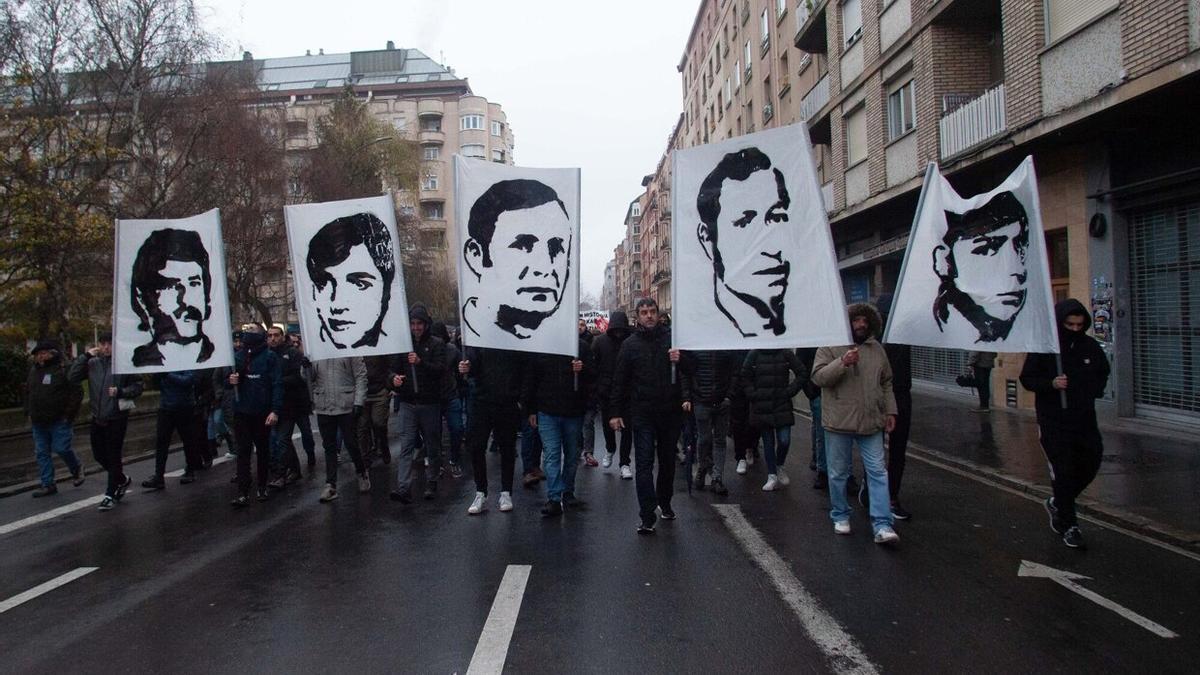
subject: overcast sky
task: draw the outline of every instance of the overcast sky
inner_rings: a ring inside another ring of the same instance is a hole
[[[676,69],[700,0],[607,0],[603,2],[578,2],[570,0],[397,0],[196,0],[204,9],[209,27],[226,43],[220,57],[234,59],[247,49],[257,58],[293,56],[324,49],[327,53],[384,48],[389,39],[399,47],[415,47],[469,79],[473,92],[503,106],[516,137],[516,162],[527,167],[582,167],[582,289],[600,297],[604,266],[623,234],[622,222],[629,202],[639,194],[641,177],[654,171],[681,108],[681,81]]]

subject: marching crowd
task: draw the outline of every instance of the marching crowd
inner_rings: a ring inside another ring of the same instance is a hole
[[[657,519],[672,520],[676,465],[686,466],[688,485],[725,497],[728,442],[732,441],[734,472],[744,476],[760,456],[767,469],[763,492],[789,487],[795,462],[789,463],[794,396],[804,392],[812,414],[812,488],[828,491],[834,533],[851,534],[851,495],[868,511],[875,543],[898,542],[894,522],[912,517],[899,500],[912,412],[909,347],[878,342],[891,300],[884,296],[877,305],[853,304],[847,309],[854,344],[833,347],[740,351],[683,351],[672,348],[669,327],[652,298],[638,300],[633,325],[623,311],[613,312],[607,332],[594,336],[580,322],[579,357],[465,347],[420,304],[409,311],[413,352],[397,355],[308,361],[298,335],[288,335],[283,326],[248,324],[235,334],[234,367],[161,373],[152,377],[161,396],[156,416],[154,475],[140,484],[147,490],[165,490],[169,447],[175,434],[182,440],[185,467],[179,483],[190,484],[215,461],[222,443],[236,460],[234,508],[265,500],[305,475],[293,436],[298,430],[309,476],[318,470],[311,416],[315,415],[325,460],[320,502],[337,500],[339,464],[348,455],[360,495],[373,491],[368,469],[377,461],[392,467],[391,500],[411,504],[419,481],[424,499],[437,500],[439,481],[464,477],[464,449],[477,487],[467,514],[478,515],[491,505],[487,453],[498,454],[500,488],[495,503],[500,512],[512,511],[518,449],[526,488],[545,482],[544,517],[556,517],[583,504],[576,490],[577,465],[612,467],[636,483],[639,534],[653,534]],[[83,466],[71,448],[72,430],[86,380],[92,451],[108,480],[99,510],[114,509],[133,482],[123,469],[122,452],[130,413],[144,389],[141,376],[113,374],[111,336],[69,362],[53,340],[36,343],[26,397],[42,484],[34,498],[57,493],[52,452],[66,463],[76,487],[85,481]],[[1083,547],[1074,501],[1097,473],[1102,448],[1093,401],[1103,395],[1109,365],[1097,343],[1085,333],[1091,319],[1081,303],[1069,299],[1058,306],[1061,366],[1054,355],[1028,355],[1020,382],[1034,393],[1043,447],[1050,465],[1054,495],[1044,503],[1053,529],[1069,547]],[[389,443],[388,425],[392,415],[400,437],[394,454]],[[857,479],[852,472],[852,448],[858,448],[864,473]],[[597,415],[603,434],[603,456],[596,451]]]

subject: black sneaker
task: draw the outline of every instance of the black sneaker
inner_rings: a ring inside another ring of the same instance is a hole
[[[722,479],[718,477],[715,477],[712,482],[712,491],[718,496],[726,496],[730,493],[725,486]]]
[[[163,490],[166,486],[164,478],[161,476],[155,476],[146,480],[142,481],[141,486],[151,491]]]
[[[1044,501],[1044,506],[1049,516],[1050,526],[1054,533],[1060,535],[1065,535],[1067,528],[1060,522],[1058,508],[1054,505],[1052,496]]]
[[[115,490],[114,499],[119,502],[125,495],[132,482],[132,478],[125,474],[124,481],[119,484]]]
[[[436,498],[437,494],[437,481],[428,481],[423,496],[424,500],[432,500]]]
[[[290,484],[301,480],[303,476],[297,469],[289,469],[286,474],[284,479],[286,484]],[[313,475],[313,465],[310,465],[309,470],[309,475]]]
[[[196,481],[196,477],[194,471],[185,471],[185,473],[181,476],[179,480],[180,484],[188,484],[192,483]]]
[[[811,488],[818,490],[828,490],[828,474],[822,471],[817,473]]]
[[[85,481],[86,477],[82,467],[79,467],[76,471],[72,472],[72,482],[75,487],[80,487]]]
[[[647,523],[643,522],[638,525],[636,530],[637,534],[642,535],[653,535],[655,532],[655,527],[653,523]]]
[[[1086,545],[1079,526],[1070,526],[1065,532],[1062,537],[1063,543],[1070,548],[1085,549]]]
[[[584,501],[577,498],[573,492],[564,492],[562,499],[562,507],[578,510],[583,509],[586,505]]]
[[[55,495],[58,492],[57,485],[50,485],[42,486],[32,492],[32,498],[38,498]]]
[[[249,506],[249,499],[248,495],[243,494],[236,497],[231,501],[231,506],[238,508],[244,508]]]
[[[697,470],[694,482],[694,488],[698,491],[704,491],[706,488],[706,478],[708,473],[708,469]]]
[[[389,498],[394,501],[404,504],[410,504],[412,501],[412,497],[410,492],[406,490],[394,490],[389,493]]]
[[[675,513],[670,506],[660,506],[660,514],[662,519],[670,521],[675,520],[677,517]]]
[[[550,500],[541,508],[541,514],[545,517],[561,516],[563,513],[563,509],[561,503],[557,501]]]
[[[903,507],[898,501],[893,501],[890,506],[891,512],[894,518],[898,520],[902,520],[906,521],[911,519],[912,514],[905,509]]]
[[[111,496],[105,495],[99,504],[98,509],[100,511],[108,511],[114,508],[116,503],[115,498]]]
[[[262,502],[269,500],[270,496],[270,492],[265,489],[258,489],[256,497],[257,501]]]

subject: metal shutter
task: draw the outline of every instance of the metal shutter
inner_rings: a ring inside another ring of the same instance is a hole
[[[955,378],[967,372],[968,352],[961,350],[913,346],[911,350],[911,360],[912,374],[915,379],[946,385],[956,386]]]
[[[1132,325],[1134,368],[1134,396],[1139,414],[1174,413],[1194,414],[1200,412],[1200,398],[1197,394],[1197,380],[1200,363],[1200,201],[1132,213],[1130,257]]]
[[[1051,43],[1086,24],[1094,19],[1118,6],[1120,0],[1045,0],[1046,18],[1047,43]]]

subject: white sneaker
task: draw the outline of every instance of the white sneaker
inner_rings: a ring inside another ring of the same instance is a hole
[[[622,465],[620,468],[620,475],[622,479],[633,479],[633,473],[631,467],[628,465]]]
[[[834,530],[835,534],[844,535],[848,535],[852,532],[849,520],[842,520],[840,521],[835,521],[834,526]]]
[[[331,502],[338,497],[337,489],[332,484],[326,484],[320,495],[319,500],[321,502]]]
[[[610,468],[612,464],[614,453],[610,452],[606,452],[605,456],[602,462],[602,466],[605,468]]]
[[[743,460],[738,460],[736,468],[736,473],[740,475],[746,475],[748,468],[748,464],[746,460],[742,459]]]
[[[502,512],[508,512],[512,511],[514,507],[511,495],[509,492],[501,492],[499,498],[499,510]]]
[[[790,485],[790,479],[785,472],[783,466],[777,467],[776,476],[779,482],[782,486],[786,486]]]
[[[365,494],[371,492],[371,483],[369,475],[366,473],[358,474],[357,482],[359,494]]]
[[[477,491],[472,503],[468,509],[468,514],[473,515],[480,514],[486,507],[485,503],[486,499],[486,493]]]
[[[891,544],[899,541],[899,535],[889,526],[881,526],[875,533],[874,538],[874,542],[878,544]]]
[[[768,474],[767,480],[761,489],[764,491],[773,491],[777,490],[782,486],[776,474]]]

